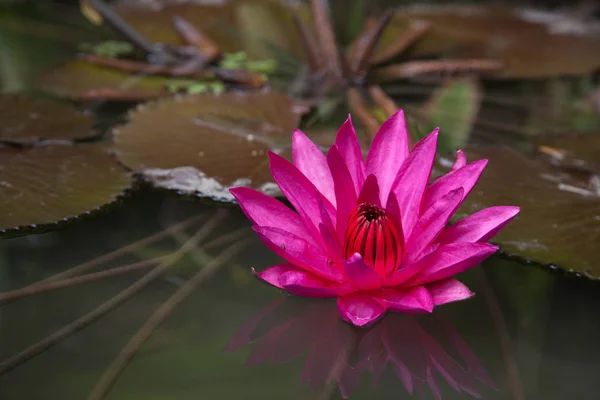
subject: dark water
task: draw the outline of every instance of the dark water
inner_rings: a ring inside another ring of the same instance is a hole
[[[288,298],[252,278],[250,266],[261,268],[277,261],[256,239],[251,239],[247,248],[219,268],[215,275],[201,283],[188,298],[181,302],[152,335],[117,380],[106,399],[217,399],[342,398],[342,391],[354,399],[387,399],[410,398],[407,388],[426,398],[465,399],[477,394],[486,399],[595,399],[600,385],[596,378],[600,363],[596,344],[600,326],[597,312],[600,296],[592,283],[496,257],[460,277],[478,295],[468,301],[440,307],[430,316],[388,316],[370,329],[355,329],[339,321],[334,303]],[[0,399],[82,399],[88,396],[109,365],[152,313],[188,280],[214,257],[230,250],[226,245],[178,261],[161,277],[113,311],[0,377]],[[2,292],[15,289],[127,245],[186,218],[206,213],[206,218],[186,230],[188,236],[215,214],[213,206],[142,192],[107,214],[95,216],[61,231],[4,240],[1,249]],[[135,282],[150,269],[34,295],[3,305],[0,309],[0,359],[6,359],[81,317]],[[129,254],[95,268],[95,272],[172,252],[181,246],[170,237],[136,249]],[[248,225],[244,217],[233,208],[207,240]]]

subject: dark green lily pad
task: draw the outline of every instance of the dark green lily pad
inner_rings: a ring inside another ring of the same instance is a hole
[[[77,139],[88,138],[93,135],[91,118],[64,105],[21,95],[0,96],[2,124],[0,131],[0,232],[19,231],[25,228],[62,222],[93,211],[121,196],[131,185],[131,177],[108,152],[104,142],[95,142],[76,144]]]
[[[491,241],[498,243],[506,253],[539,263],[554,266],[595,279],[600,279],[600,266],[597,255],[597,245],[600,241],[600,182],[597,176],[590,176],[587,181],[578,180],[563,170],[511,149],[502,147],[472,149],[466,152],[470,160],[485,158],[489,159],[489,163],[477,185],[459,211],[460,214],[469,214],[486,207],[500,205],[514,205],[522,207],[520,214]]]
[[[506,68],[490,77],[506,78],[538,78],[562,75],[573,75],[590,73],[600,66],[600,42],[597,38],[598,27],[576,20],[574,16],[532,10],[498,7],[452,6],[422,6],[402,9],[398,11],[383,37],[380,48],[390,43],[393,38],[407,29],[410,23],[421,20],[426,20],[432,23],[431,30],[413,46],[408,56],[418,56],[441,54],[449,58],[489,58],[503,60],[507,63]]]
[[[44,139],[65,140],[70,140],[86,138],[94,135],[92,128],[92,119],[87,115],[53,101],[36,99],[18,94],[6,94],[0,97],[0,113],[2,121],[0,128],[0,142],[22,144],[34,143]]]
[[[186,194],[191,194],[223,201],[233,200],[227,189],[233,186],[250,186],[271,194],[278,194],[278,188],[272,181],[268,165],[267,152],[271,150],[284,155],[289,155],[292,131],[299,125],[299,112],[287,95],[272,91],[241,93],[234,92],[217,95],[202,94],[160,100],[153,104],[143,105],[130,115],[130,123],[113,131],[117,157],[124,165],[148,178],[154,185]]]

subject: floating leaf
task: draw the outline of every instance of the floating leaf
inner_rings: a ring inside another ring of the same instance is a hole
[[[421,117],[421,131],[427,134],[437,127],[441,128],[438,147],[442,151],[452,151],[456,149],[465,147],[468,142],[474,123],[478,113],[481,100],[481,90],[475,82],[470,80],[462,80],[458,81],[452,81],[437,90],[424,106]]]
[[[574,272],[596,279],[600,279],[600,265],[597,259],[597,245],[600,240],[600,183],[597,176],[590,176],[588,181],[579,181],[562,170],[534,159],[509,148],[495,147],[468,150],[467,155],[472,160],[484,158],[489,159],[489,163],[477,185],[458,212],[469,214],[486,207],[500,205],[514,205],[522,207],[519,215],[492,240],[500,244],[506,253],[547,265],[556,265]]]
[[[551,161],[558,165],[569,168],[590,171],[596,174],[600,174],[600,132],[580,132],[582,133],[561,134],[549,135],[538,138],[536,142],[538,146],[538,151],[550,157]]]
[[[168,94],[166,88],[170,80],[169,78],[160,76],[137,76],[124,72],[91,64],[80,60],[73,60],[49,70],[41,75],[38,82],[38,87],[42,90],[63,97],[77,99],[104,98],[107,93],[115,93],[121,90],[127,90],[141,99],[154,98],[164,94]]]
[[[202,94],[162,100],[150,105],[141,106],[130,115],[131,123],[114,131],[116,154],[122,163],[151,180],[156,186],[184,193],[228,201],[233,199],[227,189],[233,186],[249,186],[271,193],[279,193],[276,185],[272,183],[268,165],[267,152],[271,150],[285,155],[290,147],[291,132],[298,126],[299,116],[288,96],[273,91],[246,93],[227,93],[219,95]]]
[[[69,140],[80,139],[93,136],[92,121],[88,115],[76,111],[61,104],[47,100],[36,99],[18,94],[6,94],[0,97],[0,118],[2,122],[0,129],[0,142],[24,144],[34,143],[44,139],[63,140]]]
[[[124,55],[132,53],[134,51],[134,47],[131,43],[123,41],[109,40],[95,44],[84,43],[80,47],[81,50],[103,57],[114,58]]]
[[[87,138],[93,135],[91,118],[66,106],[46,100],[39,100],[21,95],[5,95],[0,97],[2,124],[0,131],[0,232],[60,222],[97,209],[103,205],[112,202],[131,185],[131,177],[108,152],[103,143],[73,144],[73,140]]]
[[[600,42],[594,34],[599,28],[589,26],[569,15],[530,10],[493,7],[453,6],[423,6],[403,9],[398,11],[382,39],[380,49],[392,42],[395,37],[408,29],[411,23],[421,20],[426,20],[432,23],[431,28],[427,34],[413,46],[410,56],[441,54],[449,58],[491,58],[506,61],[506,68],[492,76],[510,78],[532,78],[590,73],[600,66]]]
[[[82,145],[51,145],[22,149],[6,147],[0,149],[0,232],[16,229],[60,222],[94,211],[106,204],[115,201],[131,184],[131,178],[115,161],[103,146],[94,144]]]

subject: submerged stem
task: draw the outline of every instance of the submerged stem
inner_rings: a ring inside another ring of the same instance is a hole
[[[108,367],[88,398],[88,400],[100,400],[104,399],[120,375],[132,359],[143,345],[163,322],[167,319],[174,309],[194,291],[198,285],[211,278],[222,265],[234,256],[246,246],[248,242],[246,239],[236,243],[206,264],[206,266],[189,280],[166,301],[161,305],[132,338]]]
[[[224,210],[220,210],[217,214],[198,230],[190,239],[186,244],[164,260],[155,268],[133,284],[118,294],[95,309],[43,339],[15,355],[5,360],[0,363],[0,375],[7,373],[25,362],[51,348],[69,336],[81,330],[91,324],[128,300],[160,276],[200,242],[204,240],[221,221],[227,214]]]

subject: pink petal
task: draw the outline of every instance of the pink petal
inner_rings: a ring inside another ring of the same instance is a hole
[[[463,199],[466,198],[478,180],[488,162],[485,158],[474,162],[464,167],[440,177],[427,189],[422,207],[422,210],[426,210],[430,207],[447,193],[460,187],[463,189]]]
[[[498,247],[485,243],[453,243],[442,246],[440,246],[438,250],[418,261],[414,264],[420,264],[424,267],[416,276],[405,284],[412,286],[415,285],[421,285],[451,277],[464,271],[480,263],[498,250]]]
[[[498,206],[484,209],[454,224],[443,231],[437,241],[442,244],[457,242],[484,242],[488,240],[496,234],[511,220],[520,212],[519,207],[507,206]]]
[[[467,160],[466,156],[462,150],[458,149],[456,152],[456,157],[455,162],[449,172],[452,172],[461,168],[465,166],[467,162]]]
[[[335,146],[339,152],[349,172],[355,188],[355,193],[359,193],[360,189],[363,185],[366,174],[365,173],[365,168],[360,145],[349,114],[348,118],[340,128],[336,137]]]
[[[357,204],[366,203],[381,207],[382,203],[380,201],[380,189],[376,175],[368,175],[363,186],[358,198]]]
[[[388,196],[399,170],[407,156],[409,151],[408,144],[408,136],[404,113],[401,108],[385,122],[378,131],[373,141],[366,160],[366,174],[376,176],[379,183],[380,191],[381,204],[386,204]]]
[[[261,272],[255,274],[263,281],[296,296],[320,298],[327,298],[345,295],[355,290],[346,284],[338,284],[326,281],[306,271],[289,264],[280,264],[272,266]]]
[[[357,326],[364,326],[373,322],[383,315],[386,310],[382,305],[364,293],[355,293],[343,297],[339,297],[337,301],[338,309],[343,320],[351,323]]]
[[[333,177],[337,205],[336,228],[339,242],[343,244],[345,231],[350,213],[356,205],[358,192],[355,188],[349,171],[345,164],[339,151],[336,146],[332,146],[328,152],[327,157],[327,161]]]
[[[342,282],[344,278],[343,274],[335,269],[329,262],[328,258],[321,249],[312,245],[303,239],[278,228],[264,227],[253,226],[259,237],[274,253],[290,263],[308,272],[314,273],[320,277],[337,282]]]
[[[469,288],[458,280],[449,278],[441,281],[431,283],[426,286],[427,289],[430,293],[436,306],[448,303],[467,299],[475,295],[469,289]]]
[[[421,286],[404,289],[382,289],[374,293],[373,295],[378,301],[382,303],[388,308],[393,311],[405,313],[431,313],[434,307],[434,302],[430,293],[427,289]]]
[[[335,204],[335,196],[333,180],[324,153],[301,131],[297,129],[293,132],[292,139],[292,156],[294,164],[303,175],[311,181],[323,196],[329,200],[333,204]]]
[[[268,226],[283,229],[291,233],[308,241],[312,244],[316,244],[309,230],[307,229],[299,215],[279,201],[267,195],[252,189],[243,187],[229,189],[230,191],[237,200],[243,212],[250,220],[253,224],[261,226]]]
[[[397,198],[394,193],[395,192],[390,192],[387,203],[386,207],[386,211],[390,214],[399,234],[399,240],[404,248],[405,241],[403,236],[403,232],[401,222],[401,213]]]
[[[285,197],[287,198],[303,220],[305,225],[310,228],[315,239],[320,238],[320,234],[317,226],[322,222],[320,209],[317,199],[320,195],[315,186],[293,165],[282,157],[269,151],[269,156],[271,171],[273,178],[280,188]],[[325,206],[330,214],[334,214],[335,210],[332,204],[325,198]]]
[[[428,247],[444,228],[452,216],[459,207],[463,197],[463,189],[460,187],[452,191],[440,199],[429,208],[425,212],[418,221],[415,226],[404,250],[406,262],[412,262],[419,259],[424,250]]]
[[[360,289],[367,290],[379,288],[383,282],[382,277],[371,267],[364,262],[360,254],[356,253],[344,262],[344,270],[347,278],[354,286]]]
[[[401,220],[404,237],[408,239],[420,214],[423,197],[426,188],[430,177],[436,152],[438,132],[437,129],[417,143],[406,159],[398,173],[397,177],[392,189],[396,196],[401,214]]]
[[[321,234],[322,242],[327,250],[327,253],[331,260],[339,264],[343,263],[343,258],[337,238],[335,229],[330,217],[325,208],[324,202],[322,198],[318,198],[319,205],[321,212],[321,217],[323,222],[319,225],[319,230]]]

